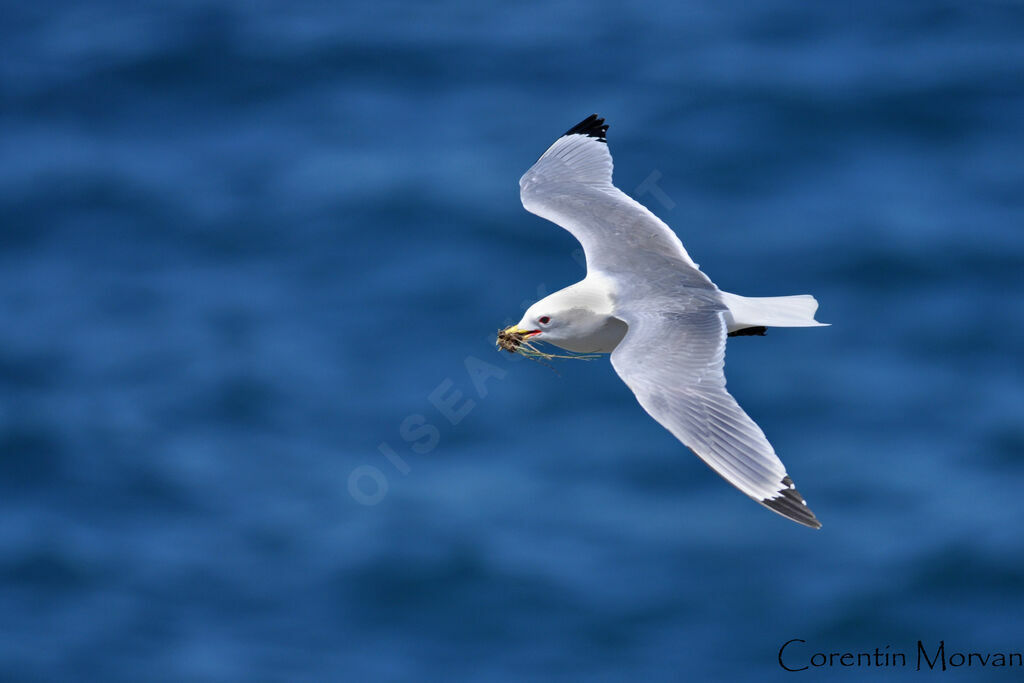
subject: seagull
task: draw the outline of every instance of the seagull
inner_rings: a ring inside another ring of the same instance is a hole
[[[652,212],[614,186],[605,120],[594,113],[561,136],[520,179],[521,200],[526,210],[563,227],[582,244],[587,267],[585,279],[531,304],[519,323],[500,332],[499,347],[512,352],[541,340],[571,352],[609,354],[612,366],[645,411],[733,486],[764,506],[793,521],[814,529],[821,526],[764,434],[726,389],[724,358],[727,336],[763,335],[767,327],[803,327],[824,326],[814,318],[818,303],[813,296],[745,297],[720,290],[690,257],[677,235]]]

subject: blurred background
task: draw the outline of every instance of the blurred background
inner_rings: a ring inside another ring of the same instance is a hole
[[[948,651],[1020,651],[1024,600],[1024,362],[1024,78],[1024,5],[1014,2],[807,3],[790,0],[613,3],[325,2],[99,0],[95,2],[6,3],[0,34],[0,676],[3,680],[742,681],[786,679],[776,657],[784,641],[804,638],[792,662],[803,666],[814,652],[905,651],[944,640]],[[521,209],[517,179],[562,132],[594,111],[608,118],[617,184],[666,220],[721,288],[746,295],[816,294],[827,329],[779,329],[728,343],[728,386],[768,435],[825,528],[816,533],[770,513],[727,485],[645,415],[605,360],[538,365],[494,351],[494,333],[535,300],[584,274],[571,236]],[[909,670],[830,669],[817,675],[904,680]],[[989,673],[975,669],[944,674],[961,680]]]

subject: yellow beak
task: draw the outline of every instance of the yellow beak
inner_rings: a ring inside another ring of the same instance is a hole
[[[514,325],[502,331],[502,335],[514,335],[525,338],[540,334],[541,330],[528,330],[518,327],[518,325]]]

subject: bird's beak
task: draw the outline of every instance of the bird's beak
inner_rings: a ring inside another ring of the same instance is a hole
[[[526,330],[516,325],[504,329],[499,332],[496,341],[496,345],[499,349],[507,351],[511,353],[517,353],[521,351],[521,347],[526,343],[527,348],[532,348],[525,340],[540,333],[540,330]]]
[[[528,330],[521,328],[517,325],[514,325],[502,331],[502,335],[518,337],[520,339],[525,339],[540,334],[542,330]]]

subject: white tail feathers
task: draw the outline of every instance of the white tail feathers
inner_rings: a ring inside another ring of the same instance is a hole
[[[746,297],[722,291],[723,302],[728,306],[727,321],[729,332],[745,328],[761,326],[768,327],[800,327],[823,326],[828,324],[819,322],[813,319],[819,304],[812,295],[800,295],[776,297]]]

